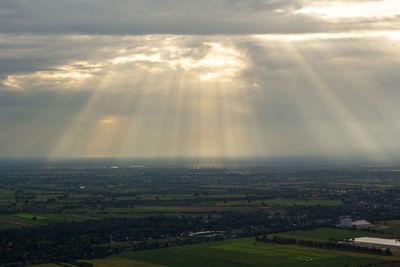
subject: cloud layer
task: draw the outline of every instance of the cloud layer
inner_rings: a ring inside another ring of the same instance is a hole
[[[386,160],[394,155],[399,156],[400,113],[399,76],[400,62],[399,1],[339,1],[331,2],[311,0],[293,1],[185,1],[181,0],[111,1],[31,1],[13,0],[0,2],[0,125],[0,157],[122,157],[295,156],[314,155],[335,156],[354,155]]]
[[[330,2],[318,0],[250,0],[246,1],[228,0],[217,1],[213,0],[194,1],[180,0],[120,0],[116,1],[100,0],[81,1],[77,0],[64,1],[60,0],[38,0],[34,2],[27,0],[2,0],[0,8],[0,31],[10,33],[64,34],[68,33],[85,34],[227,34],[294,33],[360,31],[366,30],[399,29],[400,6],[397,0],[373,1],[336,1]]]

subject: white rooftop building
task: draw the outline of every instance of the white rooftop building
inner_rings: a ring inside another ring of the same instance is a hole
[[[338,226],[341,228],[351,228],[355,227],[358,229],[366,229],[371,228],[372,224],[365,220],[361,220],[355,221],[352,220],[351,216],[341,216],[339,219],[340,221]]]
[[[354,242],[359,243],[371,245],[379,245],[396,247],[400,247],[400,242],[396,239],[386,239],[382,238],[364,237],[359,237],[361,238],[356,238],[355,237]]]
[[[367,229],[371,227],[372,225],[372,224],[365,220],[361,220],[353,222],[352,221],[352,225],[356,227],[358,229]]]

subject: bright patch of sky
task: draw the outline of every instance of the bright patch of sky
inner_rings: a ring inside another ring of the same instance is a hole
[[[295,11],[295,13],[310,14],[320,15],[321,16],[328,19],[335,18],[355,18],[359,17],[364,18],[374,18],[395,17],[400,15],[400,1],[396,0],[382,0],[380,1],[326,1],[313,4],[310,6],[305,6],[300,9]]]

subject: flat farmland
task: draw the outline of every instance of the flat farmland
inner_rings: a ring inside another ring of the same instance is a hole
[[[48,213],[44,214],[24,213],[17,213],[13,214],[0,215],[0,227],[2,224],[4,228],[26,226],[32,226],[45,225],[53,223],[60,223],[78,221],[84,221],[92,218],[75,214],[54,214]]]
[[[267,237],[271,238],[274,236],[289,238],[293,238],[299,240],[322,241],[339,241],[348,238],[365,237],[378,235],[379,234],[363,231],[357,231],[335,228],[319,228],[312,230],[305,230],[286,232],[287,233],[271,234]]]
[[[165,266],[322,266],[343,266],[346,264],[349,266],[376,264],[400,259],[399,257],[389,257],[324,249],[312,248],[290,245],[279,245],[263,243],[254,241],[254,238],[237,239],[206,243],[186,246],[152,250],[121,254],[100,260],[87,261],[98,267],[107,266],[131,266],[135,262],[140,266],[151,266],[145,264],[153,264]]]
[[[10,264],[21,262],[56,263],[60,258],[68,262],[90,260],[95,266],[150,266],[154,265],[181,266],[310,266],[318,265],[337,266],[353,266],[379,263],[392,259],[372,254],[362,254],[309,247],[255,242],[255,236],[282,237],[314,241],[338,241],[348,238],[376,235],[371,232],[360,232],[333,228],[341,216],[354,213],[354,220],[364,219],[378,226],[375,230],[377,235],[389,235],[399,239],[400,198],[400,174],[389,172],[369,172],[370,167],[344,168],[284,167],[208,168],[132,168],[128,167],[111,168],[100,163],[94,167],[58,166],[46,163],[42,166],[34,166],[29,168],[0,166],[0,226],[6,250],[0,257],[2,261]],[[200,236],[193,234],[202,231],[215,231],[223,234],[216,236]]]

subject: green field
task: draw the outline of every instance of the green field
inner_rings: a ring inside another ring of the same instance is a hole
[[[206,243],[194,245],[143,251],[131,253],[125,253],[100,260],[88,261],[98,267],[109,266],[117,266],[121,267],[130,266],[153,266],[147,264],[154,264],[166,266],[270,266],[343,266],[346,264],[352,266],[373,264],[391,260],[399,260],[400,258],[379,256],[368,254],[364,254],[314,248],[303,247],[291,245],[279,245],[257,242],[252,238],[237,239]]]
[[[391,226],[400,226],[400,220],[389,220],[387,221],[383,221],[379,222],[379,224]]]
[[[47,264],[41,264],[35,265],[31,265],[31,267],[61,267],[62,265],[57,264],[53,263],[49,263]]]
[[[378,225],[377,229],[381,231],[383,231],[383,233],[393,235],[400,235],[400,220],[389,220],[387,221],[382,221],[377,223]]]
[[[93,219],[86,216],[82,216],[74,214],[42,214],[20,213],[15,213],[17,214],[0,215],[0,227],[6,228],[11,227],[25,226],[46,225],[50,223],[59,223],[77,221],[83,221],[89,219]]]
[[[297,231],[275,234],[267,236],[269,237],[276,236],[289,238],[293,238],[299,240],[322,241],[328,241],[333,240],[338,241],[343,240],[347,238],[352,238],[370,236],[376,236],[377,234],[369,232],[357,231],[343,229],[335,228],[319,228],[312,230],[301,231]]]
[[[343,204],[342,201],[338,200],[326,200],[322,199],[308,200],[304,200],[282,199],[270,199],[268,200],[243,201],[236,201],[218,202],[214,205],[219,206],[263,206],[261,205],[270,206],[276,206],[280,207],[295,206],[295,205],[300,206],[339,206]]]
[[[90,261],[94,266],[99,267],[111,267],[109,266],[116,267],[125,267],[132,266],[149,267],[162,266],[148,262],[139,261],[130,259],[125,257],[114,256],[104,259],[102,259]]]
[[[48,263],[46,264],[40,264],[34,265],[30,265],[30,267],[74,267],[76,266],[71,264],[65,263]]]

